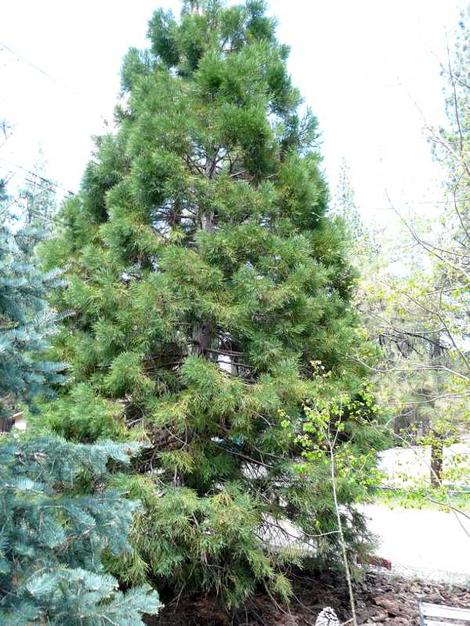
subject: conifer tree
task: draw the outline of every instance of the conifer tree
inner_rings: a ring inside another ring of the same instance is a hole
[[[0,211],[0,407],[1,431],[10,429],[12,410],[19,399],[29,401],[41,392],[47,393],[51,384],[61,382],[63,378],[61,372],[64,366],[39,356],[48,345],[48,340],[56,329],[55,313],[48,308],[47,297],[52,288],[59,286],[58,271],[42,272],[34,250],[42,238],[41,230],[29,224],[13,230],[13,216],[9,208],[9,200],[4,182],[1,186]]]
[[[106,442],[92,445],[72,444],[55,437],[23,439],[9,435],[0,445],[0,623],[6,626],[25,626],[48,623],[66,626],[104,626],[111,623],[121,626],[135,626],[142,623],[141,613],[156,613],[159,602],[156,594],[149,586],[133,589],[124,594],[119,591],[116,579],[105,574],[101,559],[103,552],[122,553],[129,549],[127,537],[136,505],[116,491],[104,491],[103,485],[107,478],[109,461],[128,464],[131,447]]]
[[[73,382],[67,395],[48,410],[49,422],[63,436],[87,442],[109,433],[111,415],[117,434],[127,428],[144,430],[151,447],[141,460],[129,490],[144,499],[147,511],[139,518],[132,534],[137,557],[155,579],[177,591],[196,589],[219,593],[230,607],[239,603],[262,582],[282,597],[288,597],[287,566],[299,560],[299,548],[292,544],[289,521],[299,527],[318,561],[332,563],[339,559],[336,514],[331,496],[329,457],[319,445],[308,467],[301,461],[305,440],[316,435],[304,408],[321,394],[317,371],[328,373],[328,390],[354,400],[356,408],[331,415],[336,449],[348,446],[344,459],[374,447],[375,431],[367,426],[371,412],[362,401],[365,385],[362,372],[346,355],[359,340],[350,298],[355,276],[345,258],[341,233],[325,216],[328,194],[320,168],[315,117],[305,108],[286,70],[288,50],[275,39],[275,21],[267,16],[261,0],[227,8],[219,0],[184,1],[180,20],[159,9],[149,23],[150,50],[129,50],[122,69],[122,97],[116,112],[117,132],[98,138],[96,156],[87,167],[79,195],[66,203],[61,215],[66,226],[48,248],[48,263],[68,266],[68,285],[55,304],[62,310],[73,310],[55,346],[61,358],[70,362]],[[350,507],[360,489],[360,471],[353,475],[346,461],[337,482],[345,535],[351,551],[365,538],[363,523]],[[64,408],[72,396],[83,399],[86,410],[76,410],[73,420]]]
[[[0,623],[11,626],[52,623],[65,625],[96,626],[112,623],[127,626],[141,624],[141,613],[155,613],[158,608],[157,595],[149,588],[139,588],[124,594],[117,590],[117,580],[103,572],[102,555],[126,552],[128,531],[136,505],[116,491],[105,491],[104,486],[108,477],[107,462],[129,464],[129,454],[135,447],[107,442],[90,446],[68,443],[56,437],[23,438],[9,434],[0,439]],[[12,216],[7,211],[8,198],[3,183],[0,187],[2,206],[0,233],[0,403],[3,430],[9,430],[12,424],[11,414],[21,400],[30,403],[37,395],[49,393],[50,385],[62,382],[60,363],[46,360],[42,355],[55,324],[55,314],[48,307],[45,294],[57,284],[57,272],[41,272],[34,248],[41,234],[29,224],[15,231],[11,227]]]

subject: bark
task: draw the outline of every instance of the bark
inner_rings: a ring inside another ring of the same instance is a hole
[[[207,358],[211,357],[209,349],[211,348],[212,338],[213,334],[211,325],[207,323],[201,322],[203,323],[198,323],[193,326],[193,332],[192,337],[195,348],[195,353],[199,355],[203,355]]]
[[[442,485],[443,463],[444,439],[440,434],[434,432],[431,447],[431,485],[434,487],[438,487]]]
[[[11,417],[4,415],[5,416],[0,415],[0,433],[5,433],[10,432],[13,426],[14,422],[14,421]]]

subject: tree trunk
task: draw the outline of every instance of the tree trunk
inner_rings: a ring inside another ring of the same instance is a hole
[[[203,355],[207,358],[209,357],[209,353],[206,351],[211,347],[213,331],[210,325],[206,323],[201,323],[193,325],[193,332],[192,336],[193,342],[195,346],[195,350],[196,354]]]
[[[10,432],[13,426],[14,422],[14,421],[11,417],[4,415],[0,415],[0,433],[5,433]]]
[[[444,440],[441,434],[433,432],[433,437],[431,445],[431,485],[434,487],[438,487],[442,485],[443,462]]]

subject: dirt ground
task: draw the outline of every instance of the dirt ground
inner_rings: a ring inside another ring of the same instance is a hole
[[[309,576],[302,574],[294,578],[294,599],[289,609],[276,607],[271,598],[261,594],[248,604],[236,616],[229,616],[218,608],[210,598],[194,598],[181,603],[176,607],[170,602],[156,619],[149,619],[148,626],[313,626],[319,612],[326,606],[333,607],[341,621],[348,624],[351,616],[345,582],[335,574],[324,574],[317,576]],[[359,624],[386,624],[390,626],[418,625],[418,600],[439,604],[447,604],[464,608],[470,608],[470,587],[410,580],[377,573],[368,573],[362,582],[355,584],[356,609]]]

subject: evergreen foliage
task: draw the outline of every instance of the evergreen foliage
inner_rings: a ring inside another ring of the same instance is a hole
[[[336,450],[348,445],[338,489],[345,532],[350,550],[358,549],[366,538],[361,518],[350,508],[363,488],[361,471],[353,475],[347,459],[365,453],[364,472],[369,471],[377,436],[368,423],[376,417],[365,398],[364,371],[347,356],[362,341],[350,300],[355,276],[345,257],[343,233],[325,216],[328,194],[320,169],[315,118],[304,106],[286,71],[287,48],[276,41],[275,24],[259,0],[227,8],[219,0],[185,1],[180,20],[159,9],[149,23],[150,50],[130,50],[122,67],[122,99],[116,111],[117,133],[98,138],[96,156],[86,169],[80,194],[67,202],[60,216],[66,225],[46,250],[49,266],[67,266],[68,285],[54,303],[62,311],[73,310],[55,344],[58,356],[70,363],[72,379],[68,394],[46,413],[53,428],[76,441],[93,441],[111,433],[111,415],[122,437],[123,426],[144,428],[150,447],[138,464],[136,476],[125,481],[133,496],[141,497],[146,505],[133,530],[135,561],[113,562],[120,576],[143,578],[146,567],[153,579],[178,591],[197,589],[220,594],[229,606],[237,605],[262,582],[284,599],[289,595],[288,565],[300,562],[299,547],[291,544],[288,521],[304,531],[319,562],[333,564],[340,559],[335,511],[329,480],[329,455],[319,444],[311,464],[301,461],[313,424],[305,409],[323,393],[316,377],[318,362],[328,375],[328,391],[356,403],[354,410],[330,410]],[[87,411],[75,410],[76,420],[60,421],[71,394],[86,399]]]
[[[0,430],[8,430],[10,423],[8,416],[14,407],[14,402],[20,400],[30,402],[35,395],[49,392],[51,384],[62,382],[63,378],[60,372],[64,369],[63,365],[40,356],[48,346],[48,342],[56,329],[56,316],[47,303],[47,297],[52,289],[60,284],[58,271],[42,272],[35,250],[37,245],[43,238],[43,232],[29,223],[14,230],[14,218],[9,208],[9,200],[3,183],[0,200],[0,418],[4,426]]]
[[[112,623],[127,626],[141,624],[141,613],[155,613],[158,608],[157,595],[149,588],[137,588],[125,594],[118,591],[117,580],[103,572],[102,557],[128,550],[127,538],[136,505],[118,492],[103,489],[108,476],[107,463],[129,463],[129,455],[136,446],[103,443],[90,446],[73,444],[55,437],[24,439],[9,434],[0,443],[0,623],[6,626],[25,626],[33,624],[96,626]],[[55,329],[55,314],[47,307],[46,294],[58,284],[57,272],[43,273],[34,250],[42,234],[29,223],[12,231],[12,217],[7,211],[8,199],[3,184],[0,189],[2,205],[0,232],[0,406],[5,431],[13,423],[9,416],[20,400],[31,402],[35,396],[49,394],[51,384],[62,382],[62,364],[41,358]],[[30,208],[34,198],[28,198]]]
[[[32,624],[52,624],[72,626],[98,626],[112,623],[121,626],[134,626],[142,623],[141,613],[155,613],[158,608],[157,595],[148,586],[134,589],[124,594],[118,590],[117,580],[104,573],[100,558],[104,551],[116,554],[128,550],[127,536],[136,505],[115,491],[107,491],[103,487],[108,475],[108,462],[128,464],[131,447],[107,442],[90,446],[70,443],[52,437],[24,440],[9,435],[0,445],[0,622],[6,626],[26,626]]]

